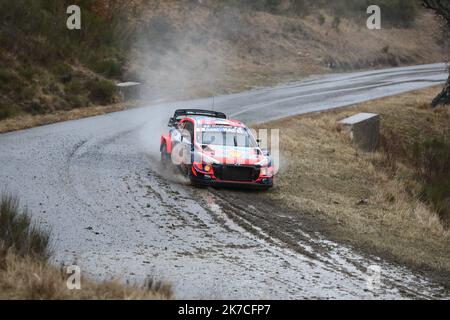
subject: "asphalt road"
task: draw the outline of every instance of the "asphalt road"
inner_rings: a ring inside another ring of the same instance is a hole
[[[0,135],[0,179],[2,188],[16,194],[42,224],[52,228],[55,252],[55,263],[78,264],[85,273],[100,279],[116,277],[139,281],[148,276],[171,282],[178,298],[275,298],[284,299],[307,298],[447,298],[449,293],[437,284],[401,266],[395,265],[376,257],[363,255],[350,248],[325,240],[310,221],[299,219],[299,213],[283,212],[263,201],[259,193],[191,188],[181,177],[160,174],[158,159],[159,138],[174,108],[208,108],[212,104],[210,99],[192,101],[154,104],[147,107],[79,120],[61,123]],[[215,108],[243,121],[255,123],[297,114],[340,107],[363,101],[439,84],[446,79],[445,65],[437,64],[412,67],[312,77],[301,82],[218,97]],[[372,265],[381,266],[381,283],[379,288],[367,290],[367,268]],[[285,225],[291,226],[289,231],[282,230]]]

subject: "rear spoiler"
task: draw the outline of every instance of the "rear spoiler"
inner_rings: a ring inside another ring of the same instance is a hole
[[[193,109],[179,109],[174,112],[174,116],[170,118],[168,125],[170,127],[174,127],[177,123],[182,117],[191,116],[205,116],[215,118],[223,119],[227,119],[227,116],[223,113],[209,110]]]

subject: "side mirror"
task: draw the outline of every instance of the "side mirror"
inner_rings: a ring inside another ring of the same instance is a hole
[[[175,118],[171,117],[169,120],[168,125],[170,127],[175,127],[176,123],[177,123]]]

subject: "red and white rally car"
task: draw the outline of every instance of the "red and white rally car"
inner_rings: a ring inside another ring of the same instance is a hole
[[[271,159],[269,154],[261,149],[257,141],[250,130],[242,122],[235,120],[228,120],[225,114],[213,111],[192,109],[182,109],[175,112],[169,123],[170,131],[166,134],[162,135],[160,144],[161,160],[164,166],[173,164],[186,174],[194,185],[236,185],[257,187],[267,189],[273,186],[274,170]]]

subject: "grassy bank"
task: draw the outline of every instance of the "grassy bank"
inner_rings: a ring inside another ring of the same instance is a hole
[[[148,281],[143,285],[125,285],[119,281],[96,282],[85,277],[81,278],[81,290],[68,290],[67,285],[68,276],[64,267],[58,268],[48,263],[51,256],[51,235],[49,231],[42,229],[32,221],[30,214],[25,210],[21,210],[17,199],[9,195],[2,195],[0,205],[0,299],[168,299],[172,298],[171,286],[158,282]]]
[[[433,270],[447,279],[450,272],[450,232],[448,228],[448,206],[450,195],[448,186],[448,143],[450,139],[450,112],[448,108],[430,109],[429,104],[440,88],[433,88],[370,102],[329,112],[295,117],[270,123],[269,128],[281,128],[281,145],[284,164],[279,175],[278,186],[269,196],[275,201],[301,212],[309,212],[329,221],[329,236],[338,240],[348,242],[367,251],[386,256],[406,264],[427,270]],[[374,153],[363,152],[354,147],[345,133],[338,130],[337,121],[358,112],[372,112],[380,114],[382,119],[382,140],[380,150]]]

